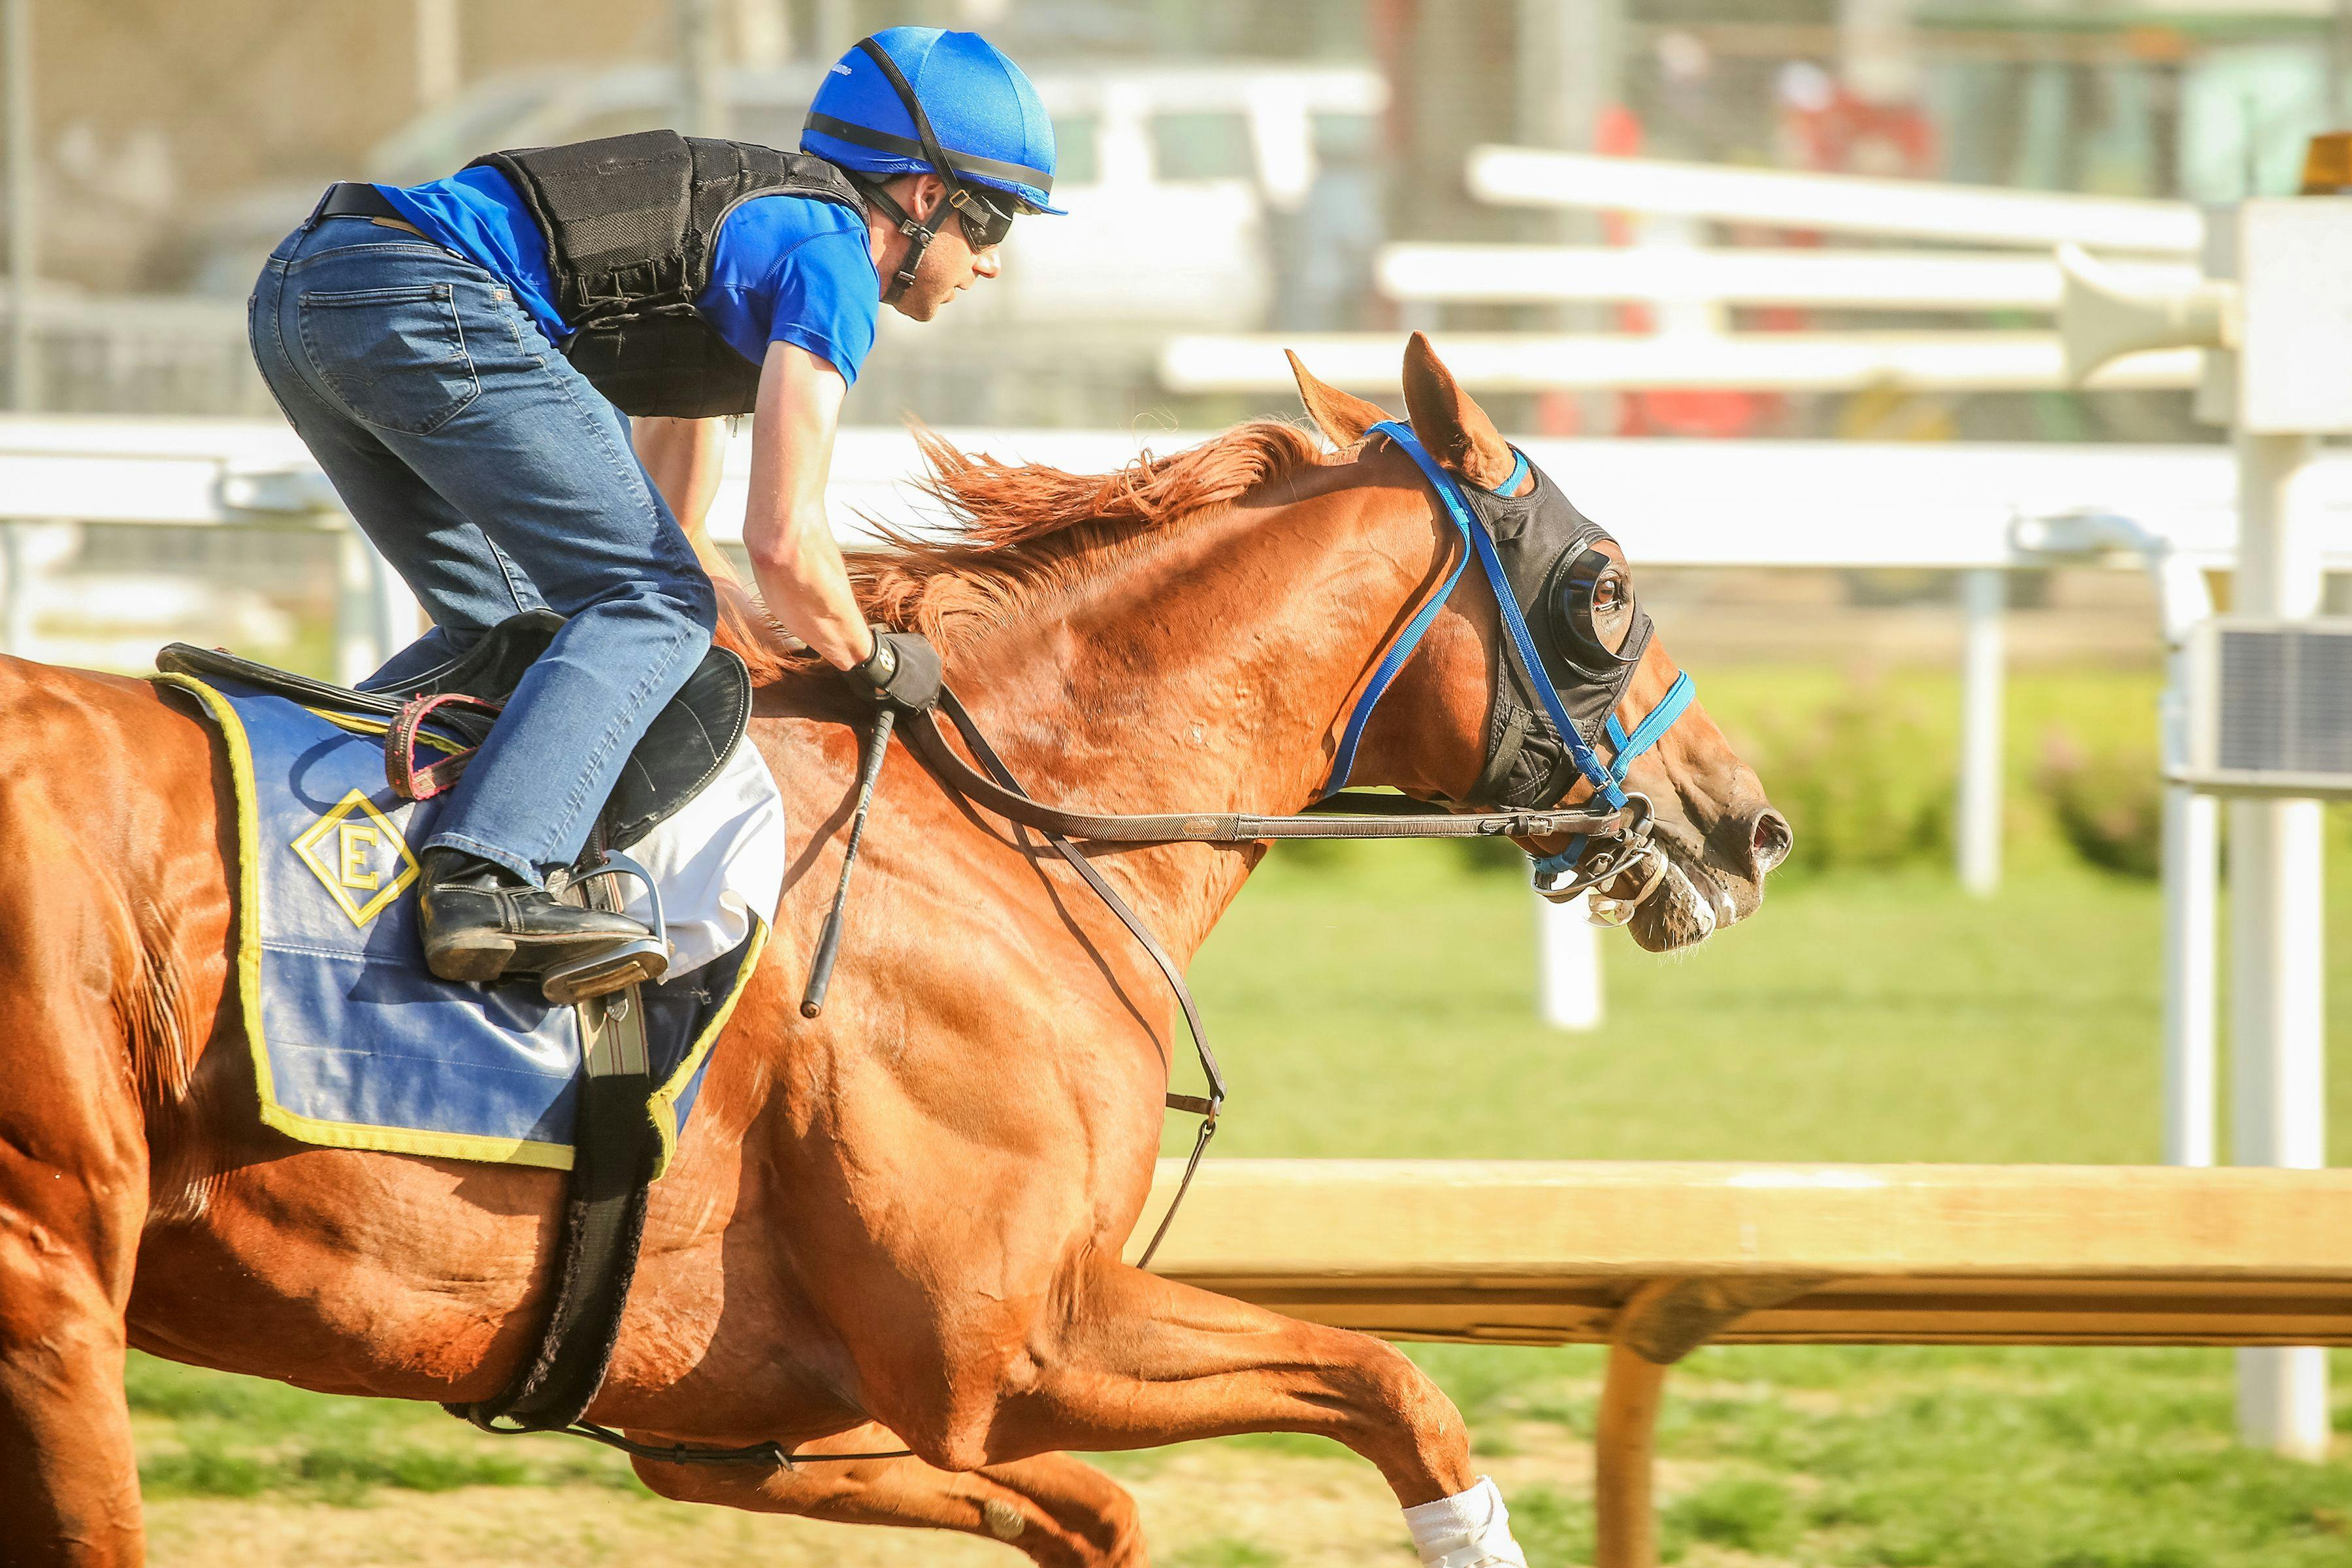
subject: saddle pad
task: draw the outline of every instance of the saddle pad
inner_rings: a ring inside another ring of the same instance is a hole
[[[154,679],[195,696],[223,735],[236,803],[238,979],[265,1122],[306,1143],[570,1169],[582,1049],[574,1008],[544,1004],[531,988],[442,982],[425,967],[416,922],[417,853],[446,798],[409,803],[392,794],[384,776],[381,720],[326,713],[237,683],[168,674]],[[712,1045],[753,973],[767,935],[768,900],[689,917],[678,936],[701,946],[731,931],[730,950],[644,992],[657,1089],[651,1104],[665,1170],[700,1086]],[[666,881],[665,861],[686,871],[683,904],[692,906],[719,886],[707,844],[662,856],[650,838],[636,856]]]

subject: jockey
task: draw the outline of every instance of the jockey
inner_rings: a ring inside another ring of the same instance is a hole
[[[637,921],[560,902],[546,877],[577,857],[634,744],[704,657],[719,614],[715,550],[700,560],[671,508],[715,482],[727,415],[752,414],[752,465],[744,540],[768,613],[870,698],[921,703],[937,689],[938,658],[919,635],[874,631],[860,615],[823,502],[839,409],[874,341],[880,304],[926,321],[974,280],[992,278],[1013,216],[1048,211],[1055,141],[1034,87],[1010,59],[975,34],[898,26],[863,41],[833,66],[813,101],[798,153],[663,132],[488,155],[450,177],[411,189],[339,184],[266,264],[250,305],[251,342],[264,377],[362,530],[417,595],[435,627],[367,683],[390,689],[447,660],[509,616],[545,605],[568,619],[510,698],[423,846],[421,913],[428,964],[447,980],[523,978],[648,936]]]

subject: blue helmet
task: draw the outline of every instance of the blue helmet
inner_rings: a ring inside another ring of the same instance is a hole
[[[882,31],[845,54],[828,72],[811,106],[801,141],[801,150],[850,169],[879,177],[927,171],[1007,193],[1032,212],[1060,213],[1048,201],[1056,159],[1053,126],[1031,82],[1013,62],[978,34],[901,26]],[[924,150],[925,132],[867,46],[885,51],[920,106],[950,169],[937,170]]]

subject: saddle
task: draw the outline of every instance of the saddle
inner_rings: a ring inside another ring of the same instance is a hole
[[[316,709],[377,719],[396,726],[413,700],[433,698],[464,699],[434,707],[430,721],[469,747],[478,745],[532,662],[543,654],[565,619],[552,611],[537,608],[502,621],[458,657],[397,687],[373,691],[346,688],[268,666],[222,650],[173,642],[158,653],[158,669],[205,679],[225,678]],[[748,670],[738,655],[714,647],[640,739],[601,814],[603,844],[625,851],[689,802],[715,778],[748,725],[752,689]],[[443,763],[436,784],[444,788],[463,769]],[[388,769],[401,763],[388,747]]]
[[[572,1169],[560,1227],[554,1288],[536,1346],[504,1389],[489,1400],[446,1408],[483,1429],[502,1434],[565,1428],[580,1419],[600,1386],[612,1355],[636,1260],[659,1144],[647,1108],[656,1084],[639,986],[577,1000],[583,1058]],[[386,727],[386,773],[395,789],[414,799],[436,793],[456,778],[531,664],[545,652],[565,618],[542,608],[502,621],[461,656],[396,688],[370,691],[336,686],[216,650],[173,643],[159,652],[158,668],[203,679],[226,679],[327,713],[378,720]],[[747,668],[734,653],[714,647],[656,719],[625,766],[573,873],[586,883],[600,866],[619,867],[653,884],[642,868],[620,854],[687,805],[719,775],[749,723],[752,688]],[[417,736],[427,721],[450,754],[421,771],[414,764]],[[608,879],[584,889],[590,897],[612,897]],[[656,892],[653,943],[665,945]]]

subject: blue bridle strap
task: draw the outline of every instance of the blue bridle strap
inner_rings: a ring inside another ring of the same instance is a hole
[[[1640,721],[1629,736],[1622,729],[1612,712],[1607,722],[1607,734],[1616,753],[1609,770],[1622,783],[1633,761],[1656,744],[1682,714],[1695,696],[1695,686],[1687,671],[1680,672],[1658,704]]]
[[[1501,486],[1496,488],[1491,493],[1507,497],[1516,494],[1520,485],[1528,477],[1529,465],[1523,452],[1512,447],[1515,462],[1512,472]]]
[[[1499,616],[1543,706],[1578,768],[1606,805],[1621,809],[1627,804],[1618,780],[1581,737],[1548,675],[1489,536],[1470,510],[1457,480],[1436,461],[1408,426],[1395,420],[1373,425],[1368,433],[1386,436],[1410,456],[1432,487],[1464,541],[1467,552],[1477,559],[1496,603]],[[1327,792],[1343,787],[1352,768],[1356,746],[1374,707],[1396,672],[1408,658],[1461,574],[1464,566],[1458,562],[1443,590],[1429,601],[1385,658],[1344,731]]]
[[[1695,698],[1695,686],[1687,671],[1680,672],[1656,707],[1628,735],[1612,712],[1608,720],[1606,733],[1615,752],[1609,772],[1622,784],[1633,760],[1657,743]],[[1588,839],[1580,835],[1570,840],[1561,850],[1546,857],[1531,857],[1534,871],[1539,877],[1571,873],[1582,857]]]
[[[1326,793],[1346,785],[1363,734],[1372,712],[1458,583],[1470,559],[1476,558],[1495,598],[1500,619],[1548,716],[1578,768],[1602,801],[1620,811],[1628,805],[1622,784],[1633,761],[1658,742],[1694,700],[1695,688],[1688,672],[1681,672],[1654,709],[1628,733],[1612,712],[1605,731],[1614,758],[1605,765],[1580,733],[1545,668],[1489,534],[1471,511],[1457,480],[1438,463],[1406,424],[1383,420],[1367,433],[1385,436],[1410,456],[1433,490],[1466,546],[1440,589],[1422,606],[1380,663],[1341,734]],[[1572,869],[1588,842],[1580,836],[1558,854],[1536,860],[1538,872],[1554,874]],[[1528,472],[1527,458],[1514,447],[1515,469],[1498,493],[1515,492]]]
[[[1347,784],[1364,730],[1380,699],[1408,659],[1446,601],[1469,562],[1467,551],[1457,558],[1442,588],[1423,605],[1378,666],[1364,694],[1344,729],[1337,751],[1326,794],[1336,793]]]

